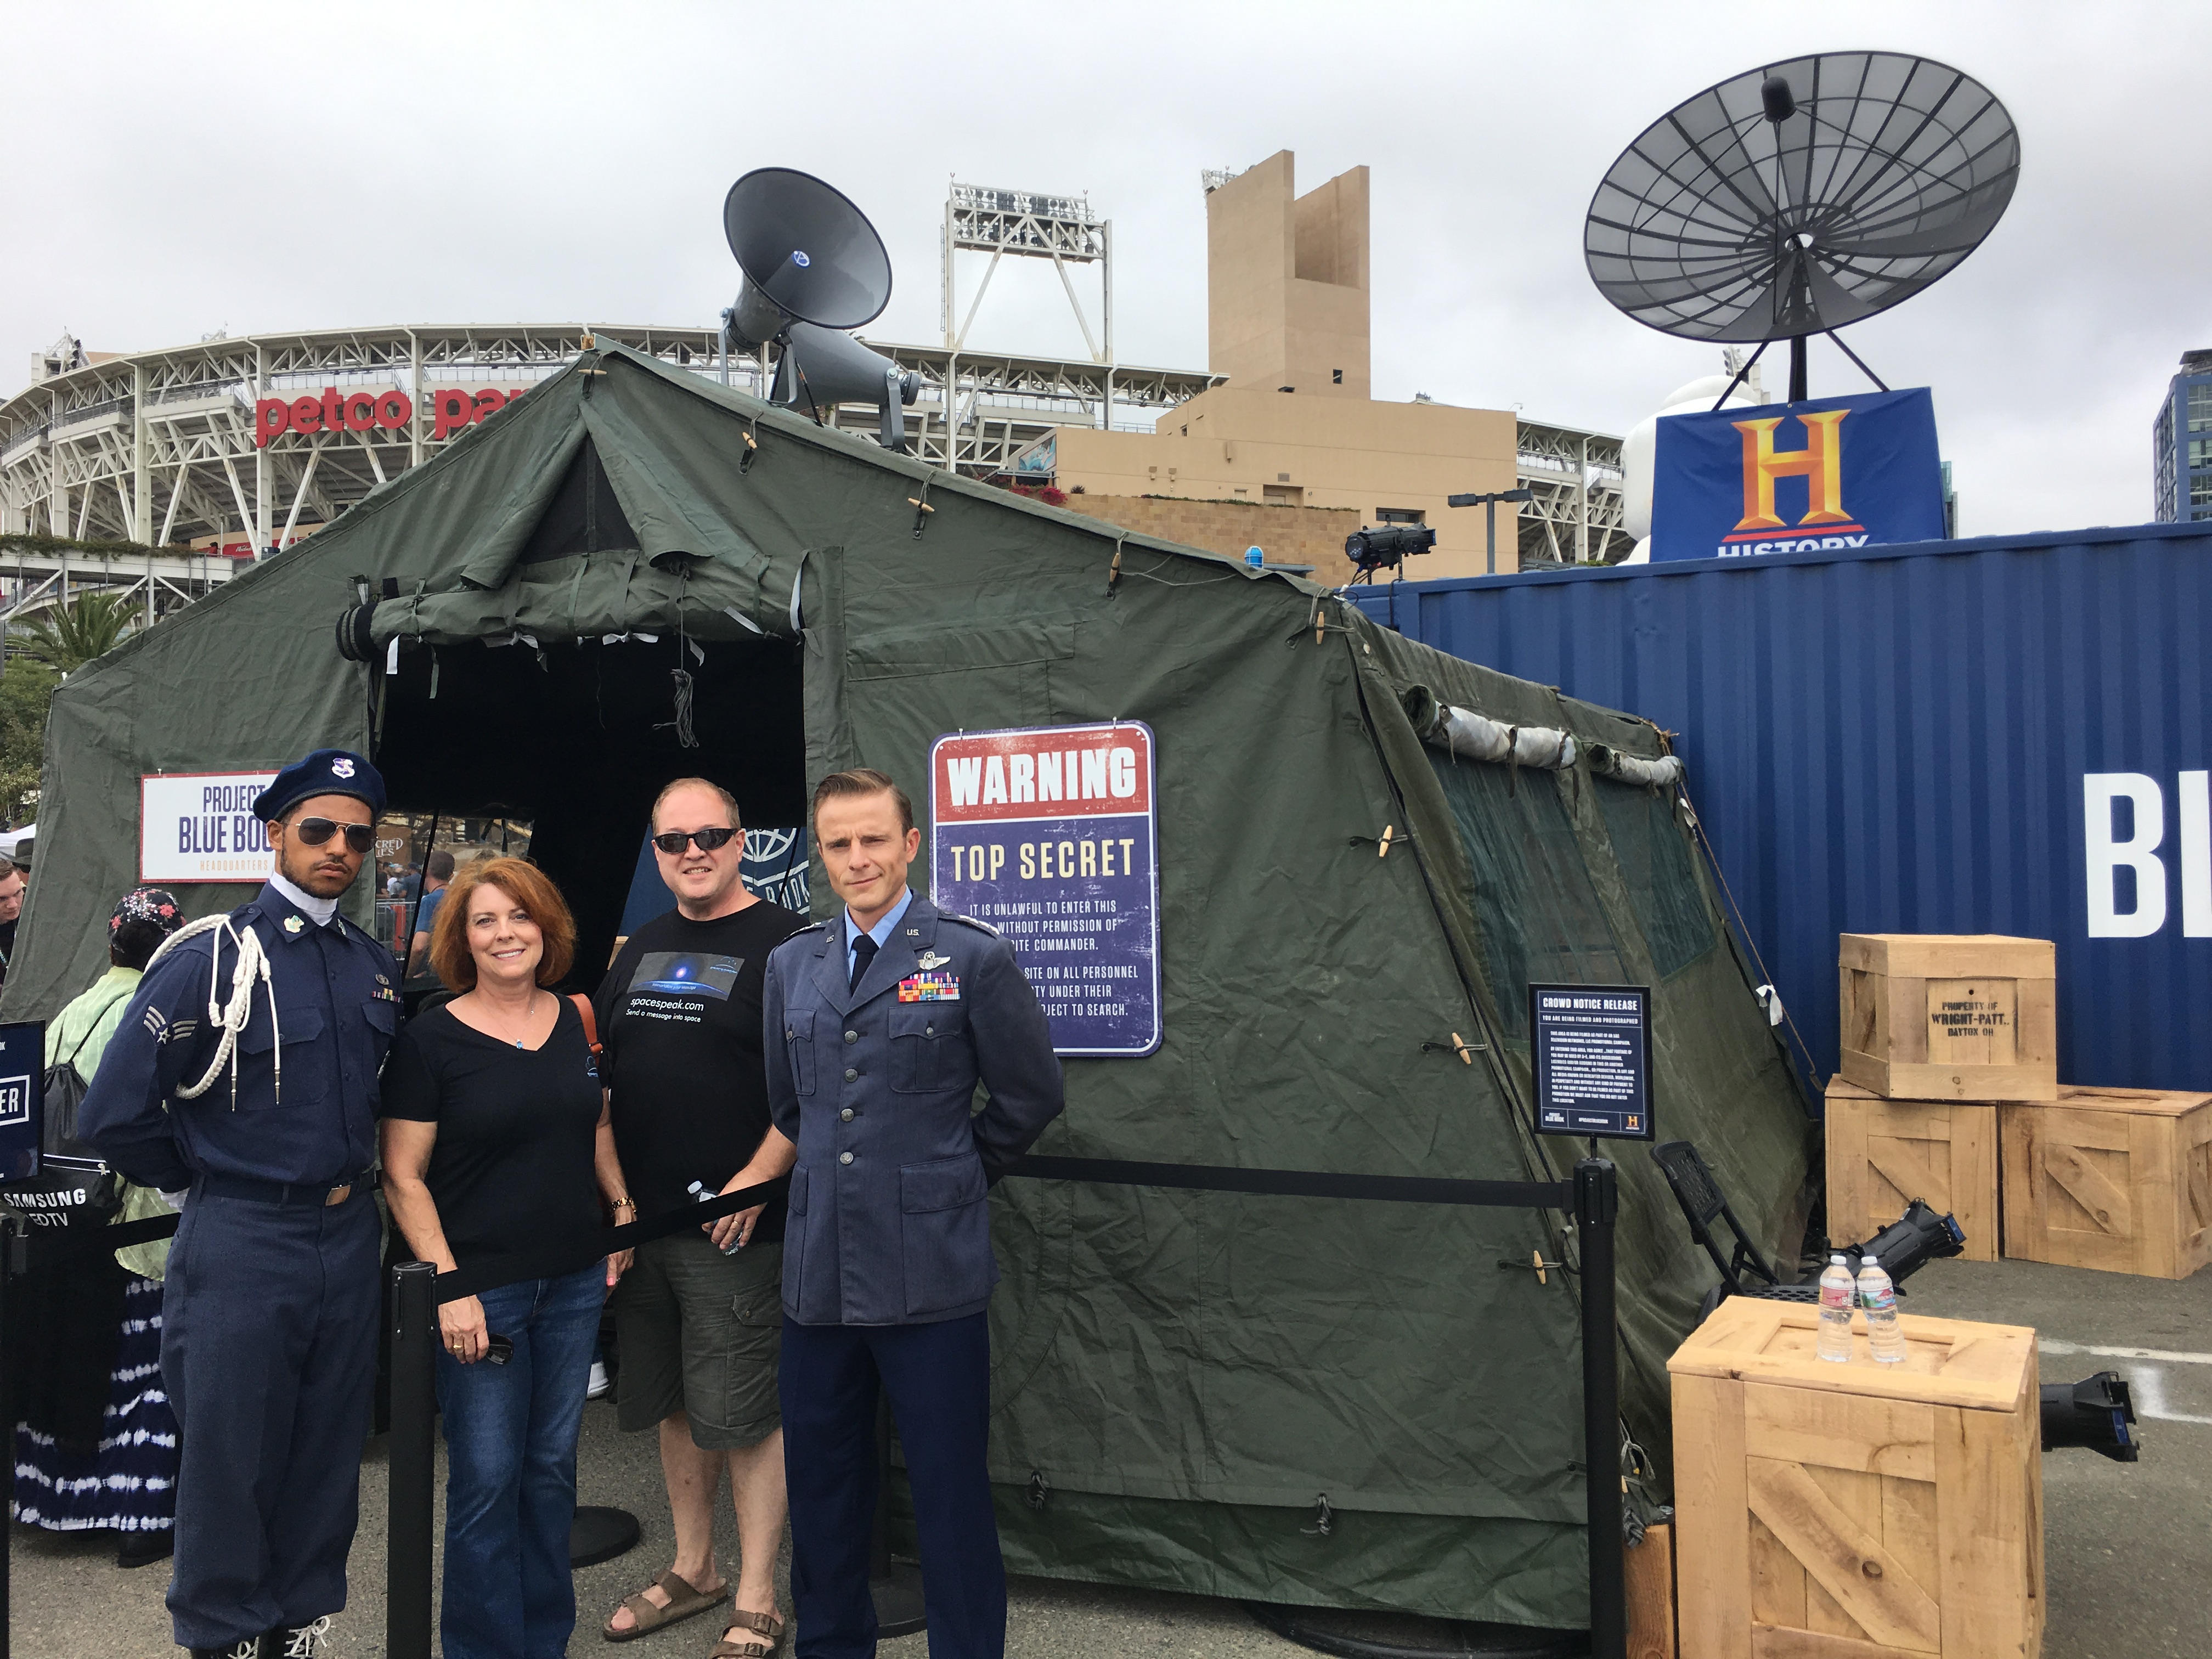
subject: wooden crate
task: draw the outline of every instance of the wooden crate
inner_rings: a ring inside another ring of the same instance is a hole
[[[1628,1659],[1677,1659],[1674,1561],[1671,1525],[1663,1523],[1648,1527],[1638,1547],[1624,1550]]]
[[[2051,942],[1997,935],[1842,935],[1840,942],[1841,1075],[1879,1097],[1917,1100],[2051,1102],[2057,1097],[2054,947]]]
[[[1675,1533],[1680,1650],[1696,1659],[2033,1659],[2039,1651],[2045,1611],[2036,1334],[2032,1329],[1902,1316],[1908,1358],[1895,1368],[1873,1364],[1859,1315],[1853,1362],[1837,1365],[1814,1358],[1817,1307],[1730,1297],[1669,1359],[1677,1464]]]
[[[1865,1240],[1902,1215],[1914,1197],[1956,1217],[1966,1236],[1964,1259],[1992,1262],[1999,1258],[1999,1107],[1990,1103],[1886,1099],[1838,1078],[1831,1079],[1826,1098],[1826,1226],[1830,1238],[1841,1241]]]
[[[2212,1094],[2068,1087],[2054,1105],[2001,1107],[2005,1221],[2004,1253],[2008,1257],[2169,1279],[2185,1278],[2204,1266],[2212,1249]]]

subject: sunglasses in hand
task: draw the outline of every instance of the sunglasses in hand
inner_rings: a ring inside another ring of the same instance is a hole
[[[373,825],[362,823],[351,823],[341,825],[327,817],[312,817],[299,819],[290,826],[290,830],[303,845],[318,848],[331,840],[333,835],[343,830],[346,848],[356,854],[367,854],[374,845],[375,831]]]
[[[688,832],[672,831],[655,835],[651,838],[653,845],[662,852],[672,855],[682,854],[688,843],[695,842],[702,852],[710,852],[720,849],[740,832],[730,826],[713,826]]]

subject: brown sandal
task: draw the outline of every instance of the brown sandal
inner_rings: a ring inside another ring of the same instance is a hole
[[[772,1638],[766,1645],[756,1639],[733,1643],[726,1638],[718,1642],[708,1659],[768,1659],[782,1646],[786,1622],[778,1614],[757,1613],[735,1608],[726,1627],[743,1627]]]
[[[624,1598],[620,1606],[631,1611],[634,1622],[629,1630],[618,1630],[610,1622],[603,1626],[603,1638],[612,1643],[632,1640],[708,1611],[730,1599],[732,1591],[726,1583],[718,1593],[708,1595],[695,1589],[690,1583],[672,1571],[661,1573],[653,1583],[670,1595],[667,1607],[658,1606],[642,1591]]]

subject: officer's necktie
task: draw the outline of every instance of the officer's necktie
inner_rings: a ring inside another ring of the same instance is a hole
[[[878,947],[877,941],[869,934],[862,933],[854,940],[853,947],[853,963],[849,988],[856,988],[860,980],[865,974]]]

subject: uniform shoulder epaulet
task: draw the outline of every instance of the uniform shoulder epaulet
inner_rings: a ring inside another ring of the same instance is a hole
[[[796,938],[810,933],[820,932],[825,930],[828,925],[825,921],[815,921],[808,922],[786,938]]]
[[[956,922],[975,928],[994,938],[1002,937],[999,929],[986,921],[964,915],[945,911],[940,911],[941,919]]]

